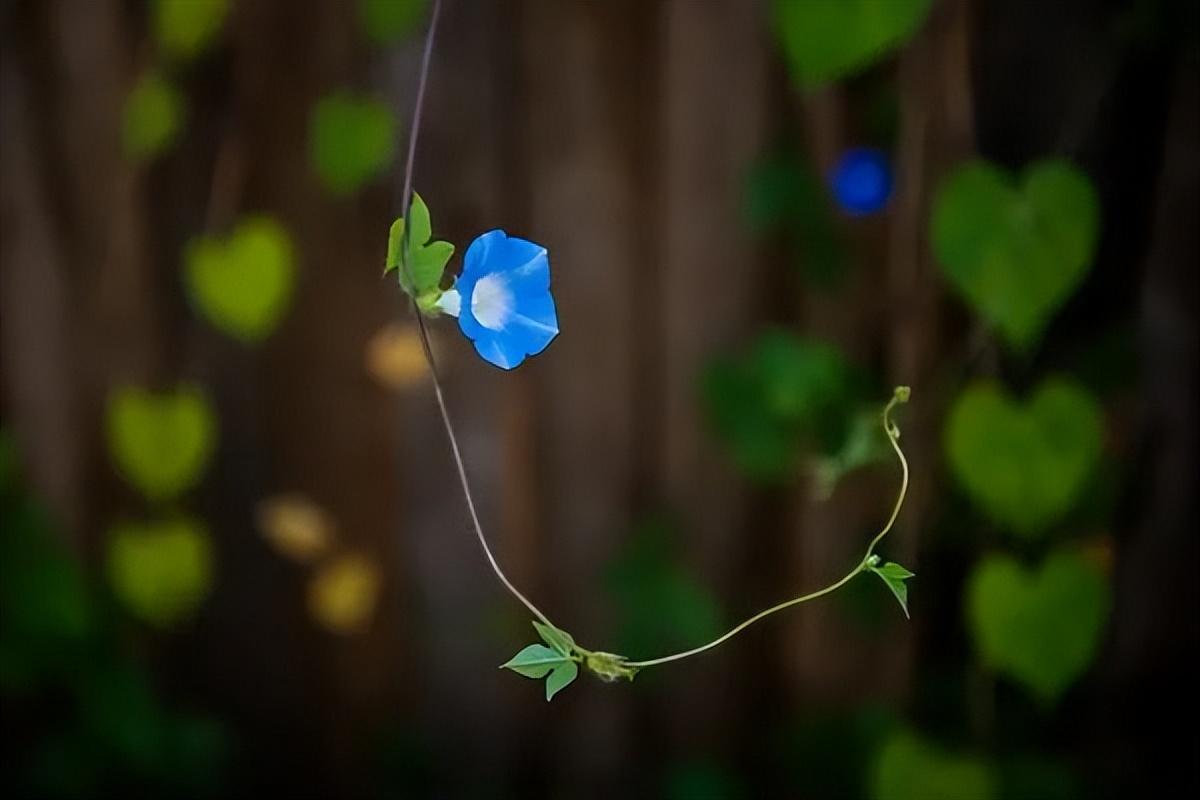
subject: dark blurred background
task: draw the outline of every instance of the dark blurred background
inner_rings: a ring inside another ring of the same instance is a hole
[[[913,570],[907,621],[882,583],[864,574],[839,593],[764,621],[715,651],[609,686],[586,675],[547,704],[541,685],[495,667],[533,639],[526,612],[500,588],[474,540],[403,293],[380,273],[401,174],[429,5],[419,0],[3,0],[0,4],[0,351],[2,355],[0,662],[6,797],[549,797],[1005,799],[1177,796],[1197,786],[1196,271],[1200,263],[1200,76],[1196,3],[1186,0],[614,0],[445,0],[414,173],[438,237],[459,247],[494,226],[548,247],[562,335],[512,374],[483,364],[449,318],[430,323],[485,527],[510,577],[583,644],[645,659],[699,644],[764,606],[831,583],[853,566],[891,508],[899,476],[876,422],[894,384],[914,389],[899,418],[913,472],[909,502],[881,553]],[[868,147],[887,165],[864,208],[830,182],[848,149]],[[1032,190],[1039,164],[1068,173],[1080,191]],[[994,166],[962,178],[974,158]]]

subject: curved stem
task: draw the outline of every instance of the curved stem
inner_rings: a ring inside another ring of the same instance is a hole
[[[873,567],[877,560],[873,550],[893,527],[901,509],[907,492],[909,480],[909,469],[907,461],[898,444],[900,430],[891,419],[891,412],[897,404],[906,402],[909,396],[908,387],[898,387],[883,412],[883,423],[889,442],[899,459],[902,470],[902,479],[896,502],[887,523],[871,541],[863,558],[854,568],[838,581],[814,592],[785,601],[762,611],[747,619],[711,642],[689,650],[654,659],[626,662],[625,666],[638,669],[684,659],[717,647],[757,622],[785,609],[828,595],[848,583],[860,573]]]
[[[517,589],[504,573],[493,553],[484,535],[457,438],[444,398],[441,382],[432,350],[424,317],[414,296],[410,298],[413,311],[416,318],[423,353],[430,372],[443,426],[450,444],[461,488],[463,492],[477,538],[493,571],[508,591],[543,623],[555,627],[548,617]],[[417,141],[434,40],[441,7],[441,0],[433,0],[429,26],[426,34],[412,122],[408,143],[405,171],[400,205],[405,219],[409,219],[412,196],[412,182]],[[400,250],[400,267],[412,282],[408,258],[410,225],[405,225]]]

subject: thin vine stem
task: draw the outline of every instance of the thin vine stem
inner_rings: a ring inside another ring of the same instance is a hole
[[[871,541],[861,561],[849,572],[836,582],[816,591],[779,603],[752,616],[717,638],[701,646],[670,655],[648,660],[625,662],[625,666],[638,669],[659,665],[688,658],[712,649],[722,644],[756,623],[774,614],[794,606],[828,595],[844,586],[861,573],[874,566],[878,559],[873,550],[893,527],[902,508],[909,484],[909,468],[907,460],[899,446],[900,430],[891,418],[891,413],[896,405],[907,401],[909,394],[908,387],[899,387],[883,411],[883,424],[890,444],[899,459],[902,471],[901,485],[891,514],[885,525]]]
[[[476,536],[492,569],[506,589],[543,623],[555,627],[548,617],[517,589],[501,568],[490,547],[484,534],[457,437],[445,400],[441,381],[423,314],[414,295],[410,298],[412,310],[416,318],[423,353],[431,375],[436,399],[444,429],[451,448],[460,484],[469,512]],[[434,0],[430,15],[430,22],[425,38],[414,109],[408,142],[404,177],[400,205],[405,220],[410,219],[415,155],[432,53],[441,7],[441,0]],[[400,268],[413,284],[412,276],[408,261],[410,226],[406,224],[403,231],[400,252]]]

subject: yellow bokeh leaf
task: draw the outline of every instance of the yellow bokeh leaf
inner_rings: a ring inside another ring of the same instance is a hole
[[[315,620],[330,631],[341,634],[360,633],[368,627],[373,616],[380,588],[382,577],[375,563],[362,554],[351,553],[342,555],[322,566],[310,581],[308,589],[308,600],[310,612]]]
[[[418,332],[414,326],[390,323],[373,336],[366,349],[366,369],[379,383],[388,388],[399,390],[411,386],[424,378],[428,372]]]
[[[321,507],[302,495],[296,494],[283,494],[261,501],[256,510],[257,525],[264,538],[282,555],[300,562],[311,562],[329,551],[334,541],[334,521]]]

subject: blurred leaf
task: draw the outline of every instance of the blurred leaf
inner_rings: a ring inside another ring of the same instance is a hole
[[[962,165],[942,183],[937,195],[932,220],[933,246],[944,273],[964,298],[1018,350],[1027,350],[1036,343],[1051,318],[1082,281],[1091,266],[1098,234],[1098,200],[1087,176],[1063,160],[1036,162],[1025,169],[1021,185],[998,167],[980,160]]]
[[[284,556],[300,562],[311,562],[327,553],[334,542],[334,522],[324,510],[305,496],[294,494],[284,494],[264,500],[258,504],[256,517],[259,530],[271,545]]]
[[[106,410],[106,436],[110,455],[121,474],[149,500],[155,502],[169,501],[191,488],[199,481],[209,461],[216,442],[216,417],[205,395],[198,387],[182,384],[172,393],[155,394],[134,386],[119,386],[110,393]]]
[[[850,388],[850,369],[840,353],[829,345],[780,331],[761,335],[748,355],[738,360],[717,360],[710,364],[703,377],[703,395],[709,417],[718,435],[729,447],[738,466],[754,478],[765,481],[786,479],[798,462],[801,444],[814,444],[823,449],[834,449],[843,441],[848,423],[847,407]]]
[[[347,195],[384,173],[390,165],[394,151],[395,122],[388,106],[372,99],[357,97],[344,91],[322,97],[313,111],[310,126],[311,161],[318,175],[328,189],[338,195]]]
[[[1078,552],[1064,550],[1049,555],[1036,573],[1028,571],[1013,558],[1002,555],[990,555],[978,563],[968,580],[966,596],[967,620],[979,654],[992,667],[1025,685],[1045,701],[1055,701],[1090,665],[1098,647],[1110,605],[1110,590],[1101,572]]]
[[[370,38],[380,44],[392,44],[414,33],[425,17],[427,0],[359,0],[359,14],[364,29]]]
[[[166,55],[182,60],[190,60],[203,52],[211,43],[220,31],[229,10],[229,0],[153,0],[152,11],[152,24],[155,37]]]
[[[168,149],[174,142],[182,127],[186,111],[186,99],[173,83],[159,72],[150,71],[143,74],[125,101],[122,120],[122,137],[124,154],[132,161],[141,162],[150,160]]]
[[[664,793],[666,800],[739,800],[748,796],[744,787],[734,772],[716,762],[693,760],[674,765],[667,772],[665,779]]]
[[[681,563],[668,526],[659,520],[649,520],[640,524],[607,570],[607,585],[616,599],[618,610],[617,648],[621,653],[654,654],[666,650],[691,646],[707,641],[720,633],[722,618],[717,602],[704,586],[694,579]]]
[[[815,495],[821,499],[829,499],[837,484],[847,475],[860,468],[883,460],[890,452],[880,418],[879,407],[856,413],[850,421],[844,440],[836,452],[829,455],[817,455],[811,462],[815,485]]]
[[[369,374],[385,387],[395,390],[407,388],[426,378],[429,373],[418,332],[415,326],[393,322],[380,329],[368,343],[366,351],[366,367]]]
[[[213,558],[211,540],[205,527],[196,519],[177,518],[153,523],[119,523],[110,529],[107,540],[107,574],[116,596],[134,616],[155,627],[166,628],[191,616],[209,593],[213,580]]]
[[[847,76],[868,66],[902,44],[915,33],[929,11],[931,0],[774,0],[774,22],[794,77],[804,86],[810,87]]]
[[[908,578],[914,577],[914,573],[894,562],[888,562],[878,567],[870,567],[871,571],[878,575],[889,588],[900,604],[906,617],[910,617],[907,603],[907,586],[905,582]]]
[[[1021,756],[1002,763],[1000,777],[1002,790],[1000,796],[1006,800],[1081,800],[1083,796],[1079,780],[1065,764],[1040,756]]]
[[[191,240],[185,250],[185,277],[191,300],[208,321],[224,333],[247,344],[256,344],[274,331],[287,308],[292,294],[295,268],[293,246],[288,232],[274,219],[262,216],[244,218],[226,240],[204,236]]]
[[[419,194],[414,193],[411,208],[413,226],[408,235],[409,257],[407,270],[401,268],[401,258],[405,229],[405,219],[397,218],[390,227],[384,275],[395,268],[402,288],[406,293],[419,299],[439,292],[439,285],[446,265],[454,253],[454,245],[444,241],[431,241],[432,229],[429,210]]]
[[[1025,406],[1018,405],[997,383],[982,381],[969,386],[956,401],[949,414],[945,431],[945,447],[953,472],[970,496],[989,516],[1027,538],[1036,536],[1069,511],[1080,495],[1099,459],[1103,429],[1101,411],[1092,396],[1076,383],[1062,378],[1050,378],[1042,383]]]
[[[823,182],[813,169],[794,156],[780,155],[761,159],[747,172],[742,210],[752,231],[759,234],[774,232],[786,233],[796,253],[796,258],[807,280],[821,288],[829,288],[835,285],[845,270],[846,254],[836,229]]]
[[[364,555],[351,553],[342,556],[322,566],[310,582],[308,596],[310,612],[316,621],[330,631],[340,634],[353,634],[362,632],[367,628],[373,616],[381,587],[382,577],[378,567]]]
[[[907,731],[897,731],[885,742],[876,757],[871,776],[871,797],[875,800],[992,800],[997,797],[996,780],[991,766],[977,757],[947,752]]]

